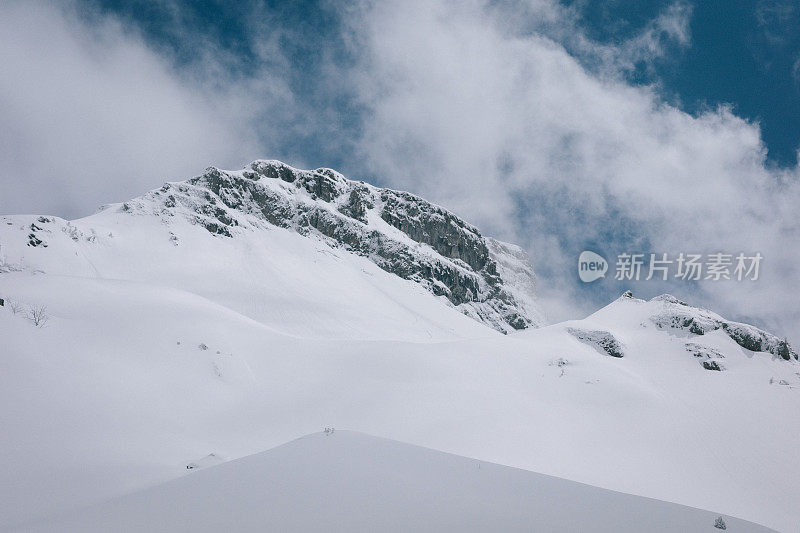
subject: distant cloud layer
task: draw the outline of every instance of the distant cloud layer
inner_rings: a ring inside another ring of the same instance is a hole
[[[703,283],[706,301],[734,314],[760,317],[776,328],[798,332],[798,305],[792,288],[800,288],[798,240],[800,228],[795,212],[800,200],[797,174],[768,171],[757,125],[742,120],[724,107],[693,117],[663,102],[653,87],[632,87],[613,73],[613,64],[623,68],[631,62],[603,61],[595,72],[557,43],[541,34],[507,32],[509,12],[496,12],[479,3],[415,2],[376,3],[352,23],[365,53],[356,71],[356,85],[369,110],[362,150],[376,173],[457,210],[486,230],[529,246],[542,272],[550,269],[548,283],[573,292],[575,302],[586,289],[575,284],[574,262],[585,243],[598,242],[615,251],[764,253],[764,274],[758,283]],[[686,44],[685,9],[669,9],[642,35],[622,45],[622,57],[647,57],[660,48],[659,38],[675,38]],[[697,298],[702,292],[679,281],[663,288]],[[556,25],[562,13],[544,4],[545,19]]]
[[[765,257],[759,282],[640,284],[644,293],[667,290],[738,318],[757,317],[761,324],[800,340],[800,270],[799,173],[768,169],[758,125],[740,119],[726,106],[693,117],[664,102],[655,86],[631,86],[623,74],[665,55],[673,47],[691,46],[689,4],[676,2],[632,38],[615,46],[596,44],[576,25],[570,10],[555,3],[408,1],[352,3],[338,10],[349,61],[324,61],[315,90],[328,90],[326,102],[344,100],[358,110],[358,132],[338,130],[329,108],[321,108],[285,83],[287,60],[264,27],[263,59],[247,74],[228,75],[231,58],[213,45],[198,43],[199,62],[178,67],[129,28],[108,17],[93,18],[94,24],[43,4],[7,3],[0,7],[0,59],[10,74],[0,77],[0,155],[4,173],[0,187],[0,211],[35,211],[86,215],[95,204],[129,198],[168,179],[186,178],[209,164],[236,167],[255,157],[281,157],[282,139],[317,130],[322,152],[338,151],[358,179],[377,175],[383,185],[411,190],[454,210],[489,233],[525,245],[533,254],[552,319],[581,313],[599,298],[578,283],[574,265],[584,246],[600,243],[609,251],[682,252],[761,252]],[[313,38],[295,30],[285,38]]]
[[[0,160],[2,164],[1,212],[39,211],[74,217],[91,213],[99,205],[137,195],[167,179],[182,179],[212,164],[237,165],[258,152],[253,135],[239,129],[236,97],[224,88],[205,87],[196,80],[179,75],[134,32],[108,17],[91,26],[80,20],[72,8],[59,9],[39,2],[9,2],[0,5],[0,64],[4,65],[0,82]]]

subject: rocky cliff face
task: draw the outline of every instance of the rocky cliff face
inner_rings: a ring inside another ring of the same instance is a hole
[[[473,226],[446,210],[410,193],[375,187],[365,183],[349,180],[331,169],[299,170],[277,161],[259,159],[240,171],[227,171],[211,167],[202,175],[183,182],[169,183],[141,198],[123,204],[122,209],[129,212],[151,212],[160,216],[184,216],[220,238],[234,238],[237,233],[267,224],[322,238],[329,244],[369,258],[384,270],[421,284],[434,294],[443,297],[462,312],[502,332],[540,326],[544,321],[535,301],[535,278],[527,256],[520,248],[485,237]]]

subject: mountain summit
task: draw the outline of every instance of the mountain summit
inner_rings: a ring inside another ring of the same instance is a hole
[[[328,245],[367,258],[383,270],[417,283],[466,315],[504,333],[542,325],[544,321],[536,301],[534,273],[526,253],[520,247],[483,236],[479,230],[452,213],[415,195],[350,180],[332,169],[300,170],[274,160],[257,160],[238,172],[211,167],[200,176],[181,182],[170,183],[139,198],[105,208],[122,213],[160,217],[166,227],[171,227],[173,218],[181,218],[206,229],[214,238],[231,238],[276,226],[322,241]],[[26,243],[31,247],[47,246],[49,238],[41,233],[45,223],[32,221]],[[170,238],[179,239],[173,231]]]

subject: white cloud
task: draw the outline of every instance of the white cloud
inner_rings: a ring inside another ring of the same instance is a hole
[[[265,101],[286,99],[279,85],[263,76],[245,83],[226,85],[216,83],[219,69],[210,53],[182,72],[147,46],[141,37],[110,17],[79,18],[73,5],[57,7],[43,3],[10,1],[0,5],[0,120],[0,161],[4,162],[0,184],[0,212],[34,211],[70,216],[88,215],[101,203],[123,200],[160,185],[167,179],[183,179],[212,164],[239,166],[259,153],[256,137],[242,120],[253,97],[242,94],[255,83]]]
[[[600,72],[588,69],[559,43],[538,33],[508,32],[508,19],[520,10],[504,11],[478,3],[404,1],[369,4],[351,24],[363,59],[354,71],[363,102],[370,108],[361,149],[377,175],[450,207],[493,234],[529,245],[540,268],[565,272],[545,282],[569,287],[577,254],[567,245],[584,242],[588,236],[603,240],[604,225],[628,224],[651,243],[654,252],[704,251],[761,252],[765,258],[761,280],[751,284],[704,284],[702,293],[685,295],[733,315],[759,317],[764,323],[800,338],[800,308],[794,293],[800,287],[799,254],[796,246],[800,225],[792,212],[800,202],[797,172],[779,173],[767,169],[758,125],[743,120],[724,107],[693,117],[663,102],[654,87],[632,87],[608,69],[609,61]],[[658,17],[634,42],[624,43],[616,53],[617,73],[635,58],[658,55],[657,36],[688,43],[687,10],[679,6]],[[547,13],[549,34],[558,36],[559,9],[540,2],[531,13]]]

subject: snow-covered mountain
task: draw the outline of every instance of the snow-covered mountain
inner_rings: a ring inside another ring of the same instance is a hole
[[[215,169],[73,222],[46,215],[4,216],[0,221],[0,399],[0,477],[0,529],[41,520],[48,514],[93,504],[195,473],[186,468],[252,455],[333,425],[473,458],[741,518],[782,530],[796,530],[800,519],[795,503],[799,478],[800,372],[796,350],[785,340],[664,295],[645,302],[628,294],[583,320],[545,326],[535,298],[535,276],[521,249],[486,237],[458,217],[415,196],[351,181],[330,170],[300,171],[275,161],[258,161],[238,172]],[[43,320],[39,327],[28,316],[35,310]]]
[[[210,168],[201,176],[180,183],[168,183],[140,198],[122,204],[107,207],[114,221],[118,213],[156,217],[165,226],[161,236],[178,247],[182,239],[175,218],[203,227],[214,236],[242,241],[259,240],[262,233],[277,226],[367,258],[387,272],[415,281],[435,295],[443,296],[463,313],[503,332],[541,325],[543,320],[535,301],[535,278],[527,256],[519,247],[483,237],[477,229],[446,210],[409,193],[374,187],[363,182],[350,181],[331,169],[299,170],[277,161],[259,160],[239,172]],[[23,225],[27,236],[26,246],[46,248],[50,240],[66,238],[93,243],[114,235],[97,232],[95,216],[74,224],[44,216]],[[513,286],[505,281],[513,275]]]

